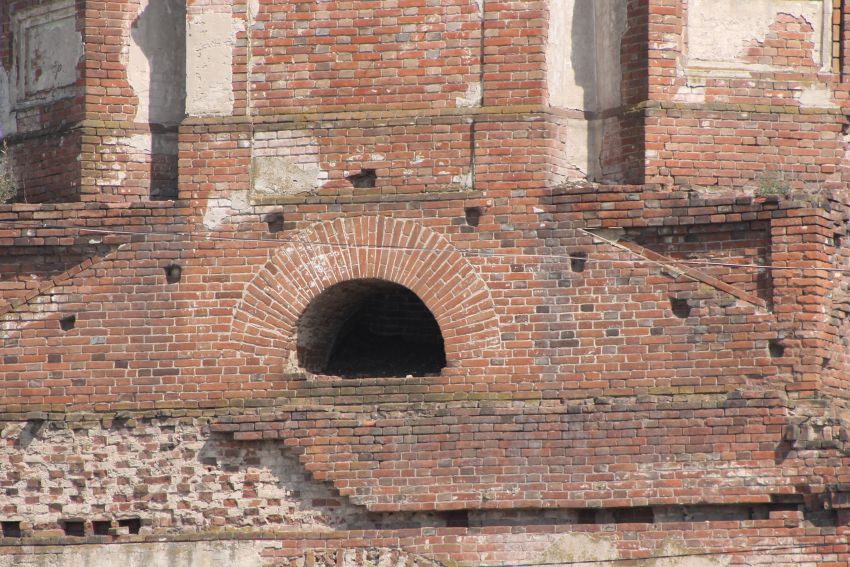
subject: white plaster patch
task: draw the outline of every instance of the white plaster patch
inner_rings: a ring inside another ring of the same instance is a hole
[[[832,92],[826,85],[820,84],[814,84],[799,92],[797,97],[802,107],[821,108],[838,108],[833,99]]]
[[[252,193],[258,195],[292,195],[308,193],[314,193],[322,184],[323,179],[326,175],[317,162],[307,161],[297,162],[287,156],[260,156],[254,158],[252,169]]]
[[[49,567],[112,567],[118,565],[125,567],[147,567],[153,565],[166,565],[170,567],[229,567],[233,565],[248,567],[260,567],[262,563],[260,546],[253,542],[224,541],[212,542],[168,543],[148,543],[117,545],[71,546],[62,549],[60,555],[50,557]],[[26,567],[26,564],[10,562],[0,558],[0,567]],[[46,565],[40,561],[41,556],[32,556],[35,561],[32,565]],[[10,561],[26,560],[19,557],[11,557]]]
[[[210,201],[203,217],[203,225],[209,230],[213,230],[220,226],[224,220],[230,213],[230,206],[224,206],[217,202]]]
[[[554,107],[579,109],[585,107],[584,86],[579,86],[572,58],[573,19],[575,7],[575,0],[549,0],[549,24],[547,40],[546,58],[547,80],[549,104]],[[587,30],[580,29],[575,32],[583,36],[587,34]],[[590,37],[583,39],[590,45]],[[589,57],[595,56],[591,51]]]
[[[248,211],[251,207],[248,197],[247,191],[239,191],[237,192],[233,192],[230,197],[231,205],[230,205],[233,210],[237,212],[244,212]]]
[[[483,18],[485,14],[485,6],[484,1],[486,0],[475,0],[478,8],[479,18]]]
[[[481,82],[470,84],[464,96],[456,98],[456,106],[459,108],[467,108],[480,106],[482,97],[482,91]]]
[[[76,28],[76,16],[74,0],[63,0],[40,5],[13,13],[11,23],[16,66],[13,70],[13,81],[16,85],[15,100],[17,105],[57,100],[74,94],[74,86],[79,76],[78,65],[84,53],[82,35]]]
[[[233,192],[228,198],[210,199],[203,217],[203,225],[209,230],[213,230],[219,227],[228,217],[237,212],[243,212],[247,211],[251,208],[246,191]]]
[[[622,37],[627,28],[626,4],[615,0],[549,0],[549,29],[547,37],[546,60],[549,105],[558,108],[598,111],[619,106],[621,100],[620,91],[621,74],[620,49]]]
[[[567,119],[566,122],[567,133],[565,155],[564,157],[568,165],[578,171],[586,177],[592,168],[590,161],[594,153],[591,148],[592,144],[591,135],[591,129],[592,125],[588,121],[581,119]]]
[[[667,544],[658,555],[667,556],[671,556],[666,558],[653,560],[650,567],[727,567],[730,563],[729,557],[717,556],[704,557],[694,556],[692,552],[674,545]]]
[[[706,86],[692,86],[688,85],[686,86],[680,86],[677,90],[673,97],[674,102],[684,103],[701,104],[705,103],[706,97]]]
[[[313,132],[309,130],[280,130],[269,132],[257,132],[253,140],[254,156],[252,162],[252,195],[290,195],[314,192],[323,186],[328,179],[328,172],[322,168],[318,141],[313,136]]]
[[[12,110],[11,103],[14,99],[13,88],[13,84],[11,83],[4,67],[0,66],[0,138],[13,134],[17,132],[17,126],[15,116]]]
[[[816,47],[814,55],[816,63],[826,69],[831,63],[831,26],[825,24],[831,17],[832,5],[821,0],[704,0],[688,0],[688,25],[687,66],[691,71],[701,70],[709,74],[738,76],[743,72],[775,69],[771,66],[746,61],[744,57],[749,46],[765,39],[771,26],[781,13],[804,19],[813,27]]]
[[[233,113],[234,97],[232,79],[233,48],[236,38],[237,25],[230,14],[222,13],[193,14],[188,21],[187,35],[186,92],[186,113],[191,116],[228,115]]]
[[[150,155],[152,148],[152,136],[149,134],[136,134],[131,136],[119,139],[119,144],[128,150],[132,153]]]
[[[128,82],[139,100],[135,117],[137,121],[147,122],[149,118],[149,107],[148,103],[149,99],[150,81],[150,64],[147,58],[144,54],[137,41],[133,39],[131,33],[131,39],[129,49],[127,67]],[[140,6],[140,13],[147,9],[149,0],[139,0]]]
[[[458,185],[463,189],[468,189],[473,187],[473,179],[471,171],[461,175],[456,175],[452,177],[452,182]]]
[[[131,24],[127,66],[128,80],[138,99],[135,121],[163,124],[176,124],[182,120],[185,110],[185,12],[176,0],[140,0],[139,11]]]
[[[547,563],[557,562],[594,561],[602,561],[618,559],[618,553],[614,544],[608,540],[584,534],[575,534],[558,536],[546,550],[540,560]]]

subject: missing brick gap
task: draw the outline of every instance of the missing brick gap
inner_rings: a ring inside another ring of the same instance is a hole
[[[164,268],[166,279],[167,284],[175,284],[181,281],[182,275],[182,266],[175,264],[170,264]]]
[[[469,514],[468,510],[450,510],[442,513],[444,519],[447,527],[451,528],[456,527],[460,527],[464,528],[469,527]]]
[[[21,521],[4,521],[0,523],[0,530],[2,530],[2,537],[9,538],[21,538],[22,536]]]
[[[85,537],[85,524],[83,520],[68,519],[61,521],[61,526],[65,535],[71,537]]]
[[[465,220],[467,225],[473,227],[478,227],[480,222],[482,211],[481,207],[465,207]]]
[[[597,510],[588,508],[577,509],[576,522],[578,524],[597,524]]]
[[[346,177],[352,184],[353,188],[372,188],[376,187],[377,174],[375,169],[361,169],[360,174],[353,174]]]
[[[615,524],[649,524],[654,523],[654,510],[650,507],[635,507],[631,508],[612,509]]]
[[[109,535],[110,531],[112,527],[112,522],[108,520],[103,520],[99,521],[92,521],[93,534],[102,536]]]
[[[137,517],[132,518],[118,519],[118,525],[123,528],[126,527],[130,535],[139,534],[141,526],[141,519]]]
[[[570,255],[570,261],[571,271],[575,273],[579,273],[584,272],[586,268],[587,258],[587,253],[583,252],[575,252]]]
[[[785,354],[785,347],[779,339],[773,339],[769,341],[768,348],[771,358],[782,358]]]
[[[69,331],[75,328],[76,324],[76,315],[70,315],[60,319],[60,328],[64,331]]]
[[[674,315],[678,318],[684,319],[689,317],[691,313],[691,308],[687,299],[677,298],[670,297],[671,308]]]
[[[264,216],[263,220],[267,225],[269,233],[275,234],[283,231],[284,227],[284,218],[282,213],[270,213]]]

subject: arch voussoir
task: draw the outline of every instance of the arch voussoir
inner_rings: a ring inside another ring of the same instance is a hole
[[[435,318],[445,338],[448,367],[462,367],[461,360],[471,355],[470,348],[480,357],[483,347],[496,348],[499,342],[498,319],[488,287],[473,265],[441,235],[413,221],[374,216],[338,219],[316,224],[298,235],[297,242],[288,243],[273,253],[269,261],[246,287],[242,299],[237,306],[231,333],[234,341],[254,349],[256,355],[268,355],[276,349],[293,349],[300,318],[312,301],[332,286],[351,280],[378,279],[404,286],[418,296]],[[286,359],[287,353],[275,352],[275,358]]]

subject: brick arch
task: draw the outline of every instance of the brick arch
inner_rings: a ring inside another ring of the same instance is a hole
[[[275,364],[275,358],[288,357],[294,362],[297,328],[300,317],[313,300],[326,290],[341,282],[360,279],[378,279],[396,283],[409,289],[421,299],[437,320],[445,342],[446,360],[448,368],[463,367],[489,350],[498,349],[501,343],[497,316],[488,288],[471,263],[442,236],[414,222],[374,216],[341,219],[318,224],[297,236],[298,242],[288,242],[273,253],[271,258],[246,287],[233,318],[231,339],[264,359],[266,364]]]

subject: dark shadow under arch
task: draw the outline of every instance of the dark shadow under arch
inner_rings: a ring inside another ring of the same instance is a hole
[[[385,280],[369,278],[344,281],[327,289],[311,302],[300,317],[297,328],[297,350],[299,365],[309,372],[346,377],[388,377],[419,376],[439,373],[447,364],[443,337],[437,321],[419,297],[406,287]]]

